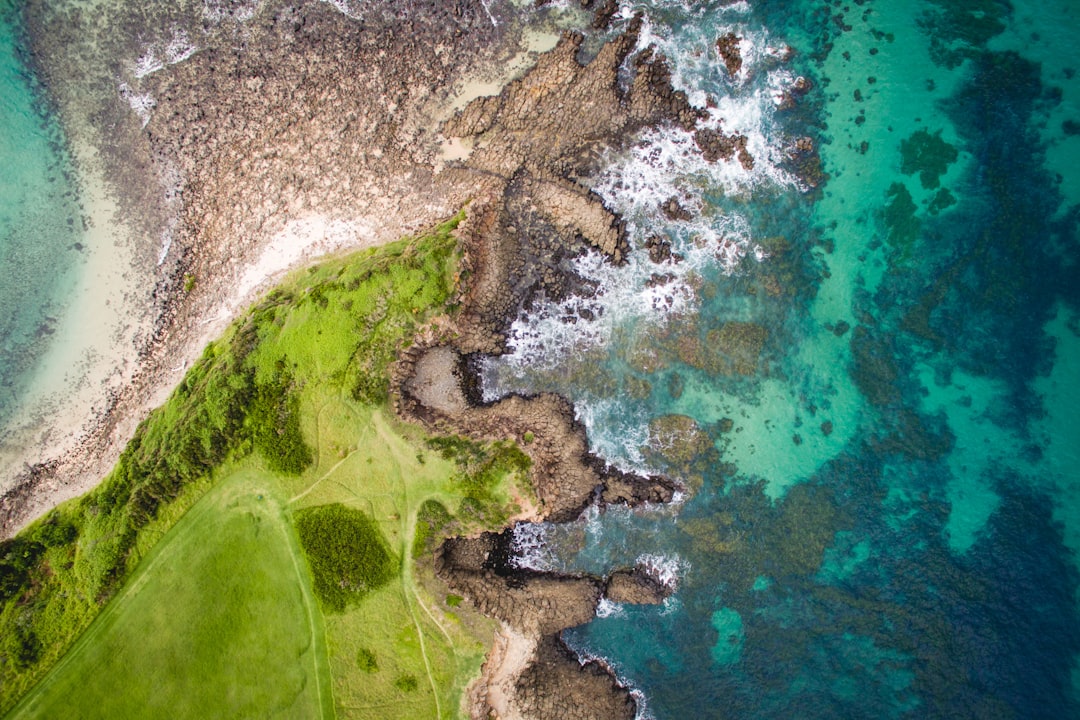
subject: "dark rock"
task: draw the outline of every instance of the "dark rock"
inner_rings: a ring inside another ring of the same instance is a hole
[[[737,153],[740,162],[746,171],[752,170],[754,166],[754,160],[747,150],[747,137],[741,134],[725,135],[721,130],[708,128],[699,128],[694,135],[695,142],[707,162],[715,162],[721,159],[726,161],[732,159]]]
[[[616,571],[609,576],[604,592],[605,597],[613,602],[629,604],[660,604],[673,593],[673,588],[666,586],[644,568],[637,567]]]
[[[735,76],[739,72],[742,66],[742,60],[740,48],[740,37],[730,32],[725,35],[720,37],[716,42],[716,47],[722,61],[730,76]]]
[[[688,221],[693,219],[693,214],[680,203],[677,197],[673,196],[660,205],[660,208],[665,217],[672,221]]]

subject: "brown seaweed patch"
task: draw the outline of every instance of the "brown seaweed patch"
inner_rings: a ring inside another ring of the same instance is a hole
[[[762,349],[769,333],[765,327],[756,323],[734,321],[723,324],[719,329],[711,330],[707,333],[705,345],[714,352],[709,357],[709,371],[716,374],[749,376],[755,372]]]
[[[902,155],[901,172],[908,175],[918,172],[923,188],[934,189],[940,186],[940,176],[946,172],[949,166],[958,159],[958,151],[956,147],[944,141],[940,130],[933,134],[924,129],[915,132],[908,138],[902,141],[900,149]]]

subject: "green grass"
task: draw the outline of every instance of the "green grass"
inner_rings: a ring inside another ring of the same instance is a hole
[[[305,568],[297,562],[296,538],[282,501],[266,474],[245,469],[225,478],[187,513],[147,557],[122,590],[58,666],[10,718],[175,718],[252,717],[311,718],[332,716],[333,710],[322,623]]]
[[[379,718],[456,717],[464,683],[478,672],[493,625],[449,597],[431,570],[431,550],[442,536],[500,525],[513,510],[512,492],[523,492],[528,459],[512,444],[481,445],[460,439],[432,441],[419,428],[400,422],[386,406],[389,364],[424,321],[452,309],[457,246],[449,233],[459,217],[428,235],[300,271],[247,313],[207,350],[166,403],[141,426],[113,472],[94,492],[62,506],[0,549],[0,712],[23,699],[13,717],[78,717],[80,710],[110,718],[130,715],[264,717],[284,715]],[[313,599],[312,567],[300,549],[297,525],[332,506],[364,517],[395,565],[356,602],[322,609]]]

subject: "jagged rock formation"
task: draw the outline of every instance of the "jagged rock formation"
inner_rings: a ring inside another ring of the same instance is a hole
[[[559,639],[559,631],[591,620],[608,581],[587,575],[569,576],[519,570],[508,564],[512,532],[508,530],[500,534],[486,533],[476,538],[455,538],[444,543],[436,558],[437,571],[456,592],[460,592],[484,613],[500,619],[509,630],[502,637],[510,635],[525,646],[527,658],[511,677],[496,678],[491,659],[473,693],[473,717],[500,716],[534,718],[579,718],[583,720],[614,720],[634,718],[636,706],[627,689],[616,683],[608,670],[595,661],[581,664]],[[649,602],[642,594],[635,599]]]
[[[609,576],[604,593],[606,598],[616,603],[635,604],[658,604],[671,595],[673,589],[664,585],[652,575],[640,568],[635,568],[616,571]]]
[[[705,115],[673,88],[666,60],[650,48],[636,52],[640,19],[586,63],[578,62],[583,36],[570,33],[497,96],[477,98],[452,115],[453,90],[479,66],[503,59],[516,42],[515,29],[491,24],[481,2],[432,3],[406,0],[373,5],[362,20],[345,18],[327,3],[267,5],[234,36],[223,35],[181,63],[140,78],[137,91],[155,98],[145,126],[117,118],[117,158],[128,152],[138,170],[118,178],[117,185],[132,213],[161,188],[147,178],[171,177],[179,204],[168,275],[158,291],[163,310],[143,356],[149,368],[171,366],[198,334],[202,319],[218,313],[223,288],[231,287],[269,239],[310,215],[344,224],[358,245],[381,242],[431,225],[467,205],[467,218],[457,230],[464,254],[458,316],[427,328],[393,368],[392,398],[396,412],[437,432],[462,433],[478,439],[516,439],[533,459],[532,479],[546,519],[572,520],[590,503],[668,502],[675,489],[668,480],[613,472],[588,454],[585,436],[566,400],[552,395],[512,397],[486,406],[470,395],[469,357],[504,351],[508,324],[539,293],[555,298],[590,289],[567,269],[567,260],[593,247],[617,264],[629,251],[624,225],[585,185],[606,149],[625,145],[642,129],[666,124],[693,133],[708,160],[737,156],[746,168],[754,164],[743,138],[697,127]],[[529,638],[531,652],[502,699],[522,717],[633,717],[633,699],[603,667],[579,664],[558,640],[560,630],[590,620],[602,595],[628,602],[659,601],[663,593],[634,571],[604,579],[523,573],[506,567],[506,535],[448,541],[439,557],[439,576],[478,607]],[[144,386],[115,401],[115,416],[129,414]],[[619,5],[609,0],[597,9],[596,25],[610,25]],[[662,240],[649,250],[656,263],[680,260]],[[474,710],[483,717],[503,702],[482,691]],[[664,210],[679,218],[687,212],[676,201]],[[199,280],[190,293],[181,290],[188,274]],[[47,21],[62,30],[64,17]]]

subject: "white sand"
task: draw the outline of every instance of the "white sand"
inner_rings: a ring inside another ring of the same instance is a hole
[[[128,236],[115,220],[116,205],[105,195],[95,151],[84,145],[73,148],[81,169],[81,196],[91,224],[82,240],[87,258],[70,304],[58,320],[55,341],[40,364],[19,411],[0,434],[0,491],[8,489],[24,465],[56,457],[74,450],[83,435],[92,427],[95,414],[104,410],[108,396],[130,382],[136,369],[135,352],[138,340],[151,331],[152,319],[146,310],[152,283],[146,283],[145,270],[138,270],[138,259]],[[57,496],[57,502],[78,493],[78,489]]]

